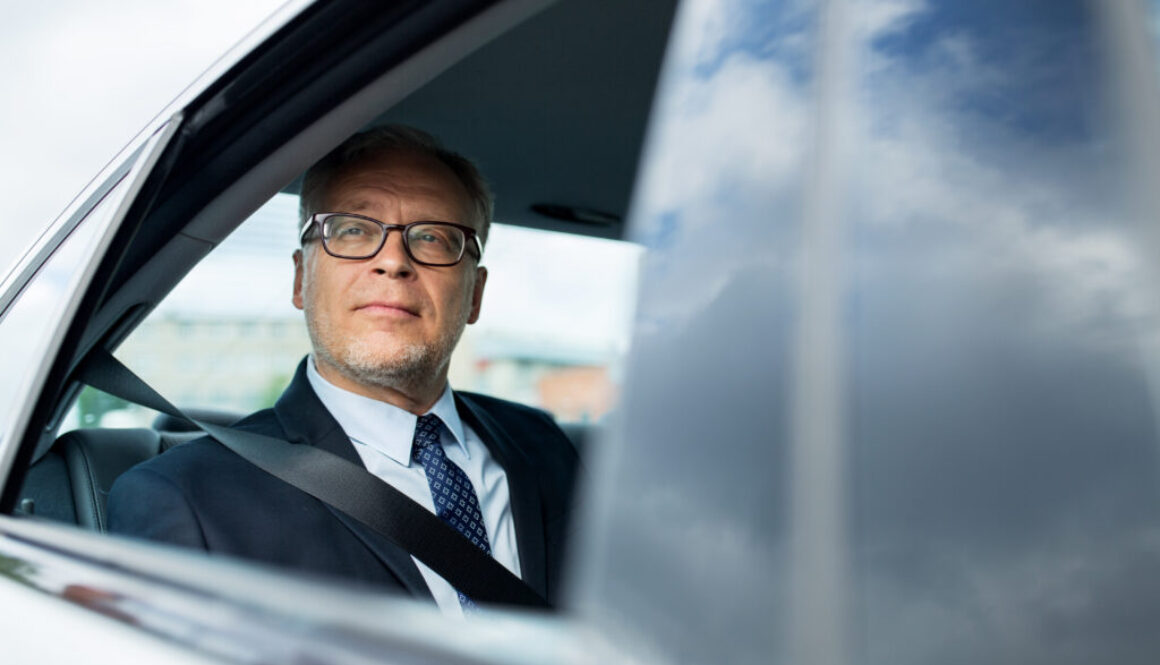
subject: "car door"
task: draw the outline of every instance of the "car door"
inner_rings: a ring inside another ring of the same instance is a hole
[[[1160,651],[1154,628],[1160,615],[1156,401],[1158,99],[1156,3],[1000,2],[701,3],[682,7],[638,189],[633,231],[647,248],[623,421],[608,444],[617,454],[596,471],[605,530],[583,583],[586,610],[644,662],[818,663],[1153,662]]]
[[[32,352],[42,379],[22,403],[27,411],[4,443],[11,471],[5,478],[0,547],[5,564],[0,589],[20,604],[31,594],[43,609],[19,643],[19,658],[50,660],[70,651],[68,643],[45,644],[44,634],[54,626],[70,634],[88,635],[102,624],[143,652],[229,660],[375,662],[410,659],[425,662],[544,662],[579,653],[566,623],[497,615],[450,632],[433,609],[333,580],[306,579],[232,561],[119,540],[60,525],[42,500],[25,502],[24,485],[52,456],[55,437],[80,387],[74,374],[93,347],[115,348],[197,261],[212,251],[240,222],[282,189],[293,188],[294,177],[342,138],[372,120],[463,57],[518,26],[547,5],[539,2],[439,2],[380,6],[356,1],[305,6],[253,52],[242,54],[222,78],[210,81],[183,101],[170,139],[135,176],[136,188],[118,203],[119,216],[103,228],[105,244],[85,266],[90,283],[67,286],[72,308],[55,322],[55,347]],[[673,4],[659,1],[649,34],[649,60],[643,68],[645,88],[633,92],[633,125],[617,127],[623,140],[604,144],[618,156],[612,201],[621,206],[631,187],[630,177]],[[617,3],[603,7],[566,3],[597,25]],[[620,235],[623,227],[618,217],[590,226],[590,235]],[[575,231],[586,223],[553,218],[546,223]],[[554,14],[544,19],[566,24],[570,14]],[[604,54],[602,67],[617,65],[615,56]],[[600,78],[592,76],[580,82],[599,88]],[[503,645],[491,643],[498,629],[504,633]],[[535,111],[535,95],[529,95],[525,109]],[[539,40],[552,37],[547,30],[531,34]],[[576,29],[573,40],[589,33]]]
[[[5,379],[0,388],[0,464],[9,472],[20,457],[17,445],[48,374],[51,357],[58,355],[69,320],[75,315],[81,298],[119,223],[141,188],[143,181],[181,121],[174,118],[126,149],[122,160],[111,165],[72,209],[64,214],[58,223],[49,228],[8,277],[0,294],[4,314],[0,321],[0,343],[5,349],[2,362]],[[107,622],[87,612],[73,613],[21,581],[34,574],[36,566],[8,551],[0,560],[5,579],[0,587],[2,623],[9,628],[4,631],[4,653],[15,662],[64,662],[76,656],[74,646],[53,637],[53,626],[94,644],[106,642],[110,650],[92,653],[95,661],[135,654],[137,658],[183,660],[189,657],[160,645],[142,644],[130,633],[110,631]]]
[[[514,111],[485,94],[486,69],[455,70],[478,96],[423,97],[451,64],[496,36],[545,25],[534,42],[553,44],[576,15],[525,3],[409,3],[374,9],[353,1],[313,5],[196,99],[121,223],[94,274],[103,286],[79,295],[82,322],[63,331],[63,352],[28,361],[50,365],[6,449],[15,470],[51,441],[74,385],[72,367],[95,345],[114,347],[192,264],[343,136],[381,117],[429,122],[534,158],[516,181],[534,183],[542,164],[584,166],[561,195],[579,196],[584,182],[626,169],[633,199],[628,226],[592,232],[628,236],[646,247],[622,405],[592,442],[569,607],[555,618],[494,612],[451,627],[428,608],[349,586],[107,537],[19,516],[15,476],[7,475],[0,527],[0,593],[30,610],[17,643],[28,660],[69,654],[42,635],[102,635],[171,656],[246,662],[890,662],[1154,662],[1157,652],[1160,497],[1157,492],[1155,239],[1157,127],[1156,9],[1147,3],[687,2],[649,38],[667,41],[664,67],[641,162],[591,157],[610,144],[640,145],[633,132],[585,127],[584,102],[600,96],[600,81],[575,62],[534,86],[505,89]],[[579,140],[538,133],[548,94],[565,89],[563,115],[578,115]],[[628,69],[631,40],[596,40],[599,55]],[[573,206],[544,227],[608,220]],[[585,3],[607,15],[662,3]],[[504,119],[537,137],[527,144],[505,142]]]

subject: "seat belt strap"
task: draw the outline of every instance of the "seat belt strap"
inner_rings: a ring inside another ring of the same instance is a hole
[[[169,402],[107,351],[98,347],[92,351],[77,371],[77,378],[88,385],[114,396],[191,422],[241,457],[268,473],[356,519],[420,560],[456,588],[478,602],[549,608],[547,601],[523,581],[424,507],[362,467],[311,445],[293,444],[285,440],[194,419]]]

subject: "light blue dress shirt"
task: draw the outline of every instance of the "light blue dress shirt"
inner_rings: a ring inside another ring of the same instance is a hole
[[[434,513],[434,505],[423,467],[411,460],[411,446],[418,416],[393,405],[353,393],[333,385],[319,374],[311,357],[307,365],[307,377],[313,390],[347,435],[368,470]],[[515,575],[520,577],[520,567],[506,474],[476,433],[462,422],[456,409],[452,390],[449,384],[429,412],[438,416],[443,423],[441,442],[447,457],[466,473],[477,493],[493,557]],[[448,615],[463,616],[457,593],[451,585],[420,561],[412,557],[442,611]]]

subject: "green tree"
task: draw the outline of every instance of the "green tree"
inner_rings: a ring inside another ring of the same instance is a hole
[[[77,401],[77,405],[81,427],[97,427],[105,413],[116,410],[128,408],[131,404],[123,399],[108,394],[87,386],[81,392]]]
[[[291,376],[285,373],[282,373],[272,376],[261,396],[261,403],[259,408],[272,407],[290,382]]]

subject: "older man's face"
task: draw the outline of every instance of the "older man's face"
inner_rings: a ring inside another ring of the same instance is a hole
[[[409,386],[445,383],[449,358],[466,324],[477,321],[487,270],[477,266],[471,251],[455,266],[433,267],[416,264],[407,257],[399,230],[392,230],[379,254],[364,260],[337,259],[325,253],[320,242],[311,242],[295,259],[296,269],[293,303],[305,312],[318,370],[329,380],[345,388],[371,396],[381,387],[405,391]],[[435,158],[408,152],[396,152],[366,160],[335,175],[327,185],[321,212],[345,212],[362,214],[389,224],[404,224],[415,221],[450,221],[481,229],[466,189],[449,169]]]

